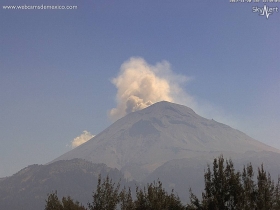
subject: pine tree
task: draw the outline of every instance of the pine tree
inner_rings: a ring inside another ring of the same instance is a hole
[[[118,182],[117,186],[114,185],[116,184],[112,182],[112,179],[109,179],[108,175],[101,183],[101,176],[99,175],[97,188],[93,195],[93,201],[91,205],[89,202],[88,206],[90,210],[115,210],[119,202],[119,191],[120,185]]]
[[[135,209],[135,205],[133,200],[132,197],[130,188],[129,187],[128,192],[126,192],[126,188],[124,186],[124,188],[121,192],[119,197],[120,201],[120,209],[123,210],[133,210]]]
[[[145,186],[143,190],[138,188],[136,190],[136,197],[135,206],[137,210],[139,209],[144,210],[182,210],[186,208],[182,205],[182,204],[178,196],[175,195],[173,191],[169,194],[167,193],[163,187],[161,182],[159,180],[156,182],[152,182],[154,183],[147,184],[147,189]]]
[[[204,210],[203,206],[197,197],[197,196],[194,195],[191,188],[190,189],[189,191],[190,195],[190,202],[188,205],[187,203],[186,210]]]
[[[225,177],[226,182],[224,188],[225,186],[225,209],[230,209],[228,210],[235,209],[240,209],[241,205],[241,201],[242,199],[241,195],[242,193],[241,176],[240,172],[235,172],[234,166],[232,160],[226,160],[226,167],[224,171]]]
[[[204,176],[205,182],[205,191],[202,195],[202,201],[200,205],[195,195],[191,194],[191,204],[199,209],[214,209],[220,210],[237,209],[240,205],[240,201],[241,197],[242,187],[240,183],[241,176],[239,172],[235,172],[234,166],[231,160],[225,162],[223,156],[218,157],[220,158],[215,158],[213,162],[213,167],[211,172],[210,166],[208,165],[207,171]]]
[[[46,201],[45,210],[62,210],[63,208],[62,204],[57,195],[57,191],[56,191],[53,193],[49,194],[47,199]]]
[[[212,172],[208,164],[207,170],[204,175],[205,184],[205,188],[202,194],[202,198],[201,202],[190,190],[190,202],[185,209],[190,210],[234,210],[232,209],[241,210],[280,210],[280,176],[276,187],[274,184],[269,173],[264,170],[263,165],[258,169],[257,184],[254,181],[254,174],[252,165],[250,164],[244,167],[242,174],[239,172],[235,172],[232,160],[226,160],[226,164],[224,164],[224,160],[221,155],[218,159],[214,158]]]
[[[257,193],[257,202],[256,202],[258,210],[263,210],[272,209],[273,203],[274,186],[274,182],[271,179],[271,178],[270,174],[265,171],[262,163],[261,168],[258,168],[257,185],[258,186]]]
[[[72,198],[69,195],[66,199],[66,197],[63,197],[61,201],[59,199],[57,195],[57,191],[55,191],[55,192],[48,195],[48,199],[46,201],[45,210],[85,210],[87,209],[78,202],[79,201],[74,202]]]
[[[87,209],[83,206],[77,201],[74,202],[72,198],[69,196],[67,197],[63,197],[62,200],[63,210],[85,210]]]
[[[274,210],[279,210],[280,208],[280,176],[278,176],[278,180],[277,184],[275,188],[274,194],[273,209]]]
[[[244,210],[251,210],[256,208],[256,193],[257,195],[256,189],[256,185],[254,182],[254,172],[251,163],[247,165],[247,167],[244,166],[242,176],[242,185],[243,189],[242,194],[243,199],[242,200],[242,206]]]
[[[135,208],[136,210],[140,210],[144,209],[142,210],[148,209],[148,204],[146,196],[146,190],[145,186],[143,190],[138,187],[136,187],[136,199],[134,203],[135,203]]]

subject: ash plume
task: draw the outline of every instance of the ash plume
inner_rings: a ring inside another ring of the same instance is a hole
[[[154,65],[148,64],[143,58],[137,57],[132,57],[121,65],[120,72],[116,78],[112,79],[112,83],[116,86],[117,90],[116,100],[117,102],[117,107],[110,110],[109,115],[112,120],[116,120],[131,112],[137,111],[147,107],[154,103],[161,101],[166,101],[187,104],[191,106],[194,102],[193,98],[184,91],[182,86],[192,78],[177,74],[172,71],[171,66],[167,61],[163,61]]]

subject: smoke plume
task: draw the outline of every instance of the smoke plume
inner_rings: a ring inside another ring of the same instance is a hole
[[[153,65],[148,64],[143,58],[137,57],[132,57],[121,65],[120,72],[116,78],[112,79],[112,83],[116,86],[117,90],[116,100],[117,104],[116,108],[110,109],[109,116],[112,120],[116,120],[131,112],[137,111],[147,107],[152,104],[163,100],[180,104],[190,107],[198,114],[209,119],[213,119],[231,126],[238,129],[244,129],[244,125],[246,128],[246,123],[243,123],[244,119],[240,120],[224,110],[223,108],[197,97],[188,94],[184,87],[187,82],[193,79],[192,77],[187,77],[183,75],[176,74],[171,68],[171,66],[166,60]]]
[[[185,83],[191,79],[185,76],[175,74],[171,69],[170,64],[166,61],[160,62],[153,66],[147,63],[144,59],[137,57],[132,57],[121,65],[120,71],[118,76],[111,81],[117,87],[117,96],[116,94],[117,107],[112,109],[109,113],[112,120],[116,120],[131,112],[137,111],[147,107],[156,102],[163,101],[175,102],[192,106],[194,102],[193,98],[184,91],[182,87]]]
[[[89,132],[85,130],[81,135],[75,138],[74,139],[71,143],[72,148],[74,148],[86,142],[95,136],[93,135]]]

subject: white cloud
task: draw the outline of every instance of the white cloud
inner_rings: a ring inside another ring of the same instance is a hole
[[[74,148],[86,142],[95,136],[93,135],[89,132],[85,130],[81,135],[75,138],[74,139],[71,143],[72,148]]]

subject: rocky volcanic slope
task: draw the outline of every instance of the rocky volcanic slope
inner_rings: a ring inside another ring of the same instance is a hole
[[[225,153],[229,152],[234,153],[243,153],[247,151],[269,151],[278,152],[280,151],[253,139],[241,132],[226,125],[217,122],[213,120],[206,119],[198,115],[190,108],[180,105],[168,102],[158,102],[145,109],[129,114],[114,123],[109,127],[89,141],[74,149],[54,160],[69,160],[75,158],[79,158],[98,163],[105,163],[107,166],[120,169],[125,173],[126,177],[141,180],[158,167],[170,160],[202,156],[209,153]]]

